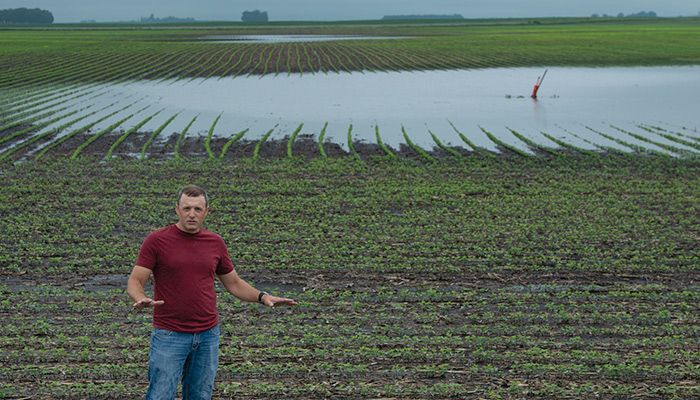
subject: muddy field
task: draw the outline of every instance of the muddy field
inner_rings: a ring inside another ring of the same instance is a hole
[[[187,136],[181,139],[179,133],[173,133],[163,139],[154,140],[148,147],[145,153],[145,158],[162,160],[175,158],[176,150],[178,157],[200,159],[208,157],[205,146],[206,136]],[[344,157],[355,153],[362,159],[387,155],[377,144],[358,141],[353,142],[353,152],[345,149],[337,143],[325,141],[322,145],[327,157]],[[142,149],[151,136],[152,132],[136,132],[128,136],[111,155],[124,159],[133,159],[140,158]],[[292,155],[298,158],[309,159],[322,157],[316,136],[308,135],[298,135],[292,145]],[[80,152],[81,157],[96,159],[104,158],[109,149],[124,132],[117,131],[100,137]],[[43,157],[54,158],[70,157],[78,147],[92,136],[91,132],[76,135],[49,150]],[[227,148],[221,160],[230,161],[253,157],[254,152],[259,140],[242,139]],[[289,136],[279,139],[272,139],[262,143],[259,152],[261,159],[279,159],[288,157],[287,148]],[[35,145],[12,154],[11,159],[15,161],[31,159],[42,149],[42,141]],[[401,158],[420,160],[420,154],[406,144],[402,144],[397,148],[386,147]],[[221,154],[228,138],[212,137],[210,147],[217,156]],[[436,147],[428,150],[436,158],[448,158],[452,156],[445,150]],[[471,153],[463,148],[455,147],[456,151],[466,156]],[[506,148],[500,148],[506,157],[512,153]],[[43,144],[49,144],[48,139]]]
[[[64,156],[0,166],[4,184],[0,204],[4,217],[0,256],[0,316],[4,320],[0,341],[0,397],[42,399],[120,399],[141,397],[145,391],[150,315],[132,312],[123,288],[141,242],[148,232],[174,221],[173,198],[180,186],[191,181],[207,187],[213,207],[206,226],[224,237],[239,274],[264,290],[298,299],[299,307],[277,310],[242,303],[222,292],[218,295],[223,333],[215,398],[323,398],[480,399],[484,398],[621,399],[694,398],[700,396],[699,252],[698,209],[700,165],[696,161],[612,154],[602,157],[466,157],[462,163],[427,163],[418,158],[318,157],[286,159],[286,143],[263,148],[264,162],[251,163],[250,148],[231,146],[231,159],[223,163],[206,162],[201,143],[194,141],[182,146],[183,158],[177,163],[154,156],[168,153],[168,144],[154,146],[149,161],[117,158],[99,162],[89,156],[104,153],[105,144],[85,153],[89,157],[71,162]],[[299,155],[318,149],[299,138]],[[139,149],[142,137],[135,135],[123,148]]]

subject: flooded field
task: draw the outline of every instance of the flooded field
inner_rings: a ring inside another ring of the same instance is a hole
[[[221,331],[220,358],[213,398],[306,400],[313,399],[700,399],[700,132],[696,97],[700,90],[700,18],[562,18],[444,21],[392,21],[153,24],[95,24],[4,27],[0,39],[0,209],[4,210],[0,251],[0,313],[5,321],[0,336],[0,399],[136,399],[146,393],[152,314],[133,311],[124,287],[147,233],[174,221],[173,202],[182,185],[192,182],[205,188],[212,196],[207,228],[221,236],[240,275],[259,289],[297,300],[296,308],[269,308],[240,301],[216,284]],[[412,36],[406,40],[348,40],[259,43],[254,35],[279,34],[276,39],[311,40],[298,34]],[[535,101],[529,94],[547,66],[548,72]],[[206,35],[220,35],[219,42],[198,40]],[[243,42],[227,43],[234,35],[246,35]]]
[[[213,136],[226,137],[247,128],[246,139],[256,140],[272,129],[271,140],[285,138],[303,123],[301,134],[318,135],[327,122],[325,137],[347,149],[348,129],[352,125],[352,139],[376,143],[375,127],[379,127],[383,142],[395,148],[406,142],[404,132],[419,146],[431,149],[435,144],[431,132],[445,144],[466,147],[458,132],[462,133],[478,146],[496,151],[496,144],[485,132],[526,152],[532,150],[513,135],[511,129],[540,145],[558,147],[542,133],[563,139],[579,147],[594,149],[599,145],[631,151],[615,139],[661,152],[668,150],[626,133],[653,137],[654,142],[663,143],[668,140],[641,129],[639,125],[687,127],[689,136],[697,133],[697,95],[700,91],[700,67],[640,67],[636,68],[551,68],[541,86],[538,100],[530,98],[533,85],[544,68],[527,68],[409,72],[378,72],[327,74],[299,74],[181,80],[141,81],[91,88],[95,94],[68,100],[69,110],[92,114],[86,121],[105,118],[93,127],[94,131],[110,125],[129,113],[138,113],[119,127],[128,129],[147,116],[155,114],[139,131],[153,131],[171,117],[176,117],[161,135],[162,139],[181,130],[194,119],[187,133],[188,137],[208,134],[214,120]],[[672,145],[688,151],[695,150],[676,143]],[[58,122],[44,128],[48,130],[58,127]]]

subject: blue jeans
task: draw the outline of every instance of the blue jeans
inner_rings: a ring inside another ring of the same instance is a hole
[[[149,379],[149,385],[146,400],[174,400],[177,392],[178,381],[182,381],[182,400],[211,400],[215,377],[218,366],[219,343],[220,329],[218,325],[206,331],[192,334],[176,332],[163,329],[154,329],[151,338],[148,375]]]

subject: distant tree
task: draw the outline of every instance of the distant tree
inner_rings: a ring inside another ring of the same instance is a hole
[[[617,14],[617,17],[620,18],[624,18],[625,14],[624,16],[624,13],[621,12]]]
[[[591,18],[598,18],[600,17],[599,14],[595,13],[591,15]]]
[[[638,18],[653,18],[657,17],[657,14],[653,11],[640,11],[640,12],[627,15],[627,17]]]
[[[51,12],[47,10],[43,10],[36,8],[34,9],[20,8],[8,9],[0,10],[0,24],[53,24],[54,18]]]
[[[252,11],[243,11],[241,19],[243,22],[268,22],[268,15],[266,11],[261,11],[256,9]]]
[[[196,19],[190,17],[184,18],[180,18],[172,16],[165,17],[161,18],[156,17],[152,12],[149,17],[141,17],[140,20],[141,23],[151,24],[164,23],[183,23],[194,22]]]

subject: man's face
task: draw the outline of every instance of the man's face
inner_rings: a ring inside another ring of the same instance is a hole
[[[190,197],[183,193],[176,207],[176,212],[179,218],[177,225],[182,230],[191,233],[196,233],[202,228],[204,220],[208,212],[208,210],[204,196]]]

